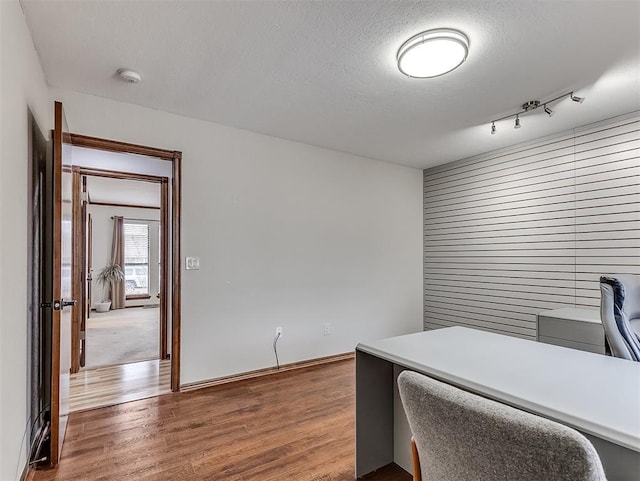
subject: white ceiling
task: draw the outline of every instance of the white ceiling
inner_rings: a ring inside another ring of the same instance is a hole
[[[91,176],[87,176],[87,188],[90,203],[100,203],[121,204],[137,206],[156,207],[160,207],[160,184],[142,181],[119,179]]]
[[[536,1],[532,0],[318,1],[41,1],[21,0],[48,82],[52,85],[368,157],[421,168],[477,154],[640,109],[640,1],[582,0]],[[425,29],[455,27],[468,35],[471,45],[467,62],[450,74],[433,79],[409,79],[398,73],[394,54],[405,39]],[[570,90],[587,97],[583,105],[562,101],[551,119],[540,110],[522,118],[522,129],[515,131],[510,120],[498,124],[498,135],[489,135],[490,120],[516,111],[523,102],[535,99],[544,100]],[[134,68],[143,75],[143,84],[128,85],[116,80],[114,73],[120,67]]]

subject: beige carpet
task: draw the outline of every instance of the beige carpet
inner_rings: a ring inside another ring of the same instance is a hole
[[[127,308],[102,313],[92,312],[87,322],[86,342],[86,361],[84,369],[156,359],[159,357],[159,308]]]

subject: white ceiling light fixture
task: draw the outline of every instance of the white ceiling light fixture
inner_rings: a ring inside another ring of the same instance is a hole
[[[462,64],[466,60],[469,49],[469,40],[467,36],[458,30],[444,28],[425,31],[414,36],[402,44],[397,54],[397,62],[398,68],[404,75],[414,78],[431,78],[440,76],[452,71]]]
[[[142,78],[140,74],[132,69],[122,68],[117,71],[117,75],[124,81],[128,83],[136,84],[141,82]]]

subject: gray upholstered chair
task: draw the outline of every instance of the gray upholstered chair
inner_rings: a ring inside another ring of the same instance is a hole
[[[602,481],[606,479],[599,457],[591,443],[581,434],[566,426],[471,393],[411,371],[403,371],[398,378],[399,391],[417,448],[417,456],[414,455],[414,480],[433,481]]]
[[[600,278],[601,302],[601,319],[610,351],[613,356],[634,361],[640,361],[640,275],[627,274]]]

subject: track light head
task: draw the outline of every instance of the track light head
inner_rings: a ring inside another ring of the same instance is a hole
[[[515,122],[514,129],[518,129],[521,128],[520,119],[519,121],[519,116],[516,116]]]
[[[492,123],[491,132],[492,136],[494,134],[496,134],[496,128],[495,123]]]
[[[571,96],[571,100],[578,103],[582,103],[584,101],[584,97],[581,97],[574,95],[573,91],[570,95]]]
[[[544,108],[544,112],[548,114],[549,117],[551,117],[554,113],[553,109],[552,111],[545,103]]]

